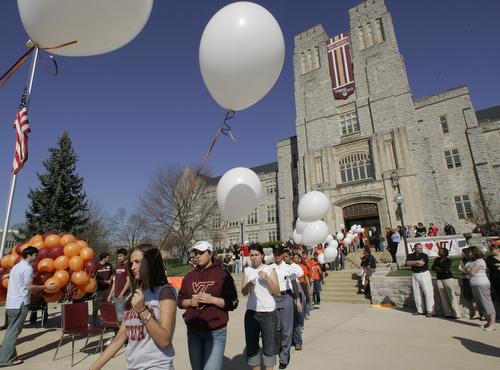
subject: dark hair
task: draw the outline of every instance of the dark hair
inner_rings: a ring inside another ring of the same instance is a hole
[[[259,244],[255,243],[256,244],[251,244],[249,247],[249,252],[253,250],[257,251],[262,255],[264,255],[263,247]]]
[[[441,250],[445,258],[446,257],[449,255],[449,250],[445,248],[442,248]]]
[[[100,261],[104,259],[105,258],[110,256],[110,254],[106,252],[102,252],[99,257]]]
[[[127,256],[128,252],[127,249],[123,248],[121,248],[117,250],[116,253],[117,255],[121,254],[125,256]]]
[[[134,251],[141,251],[143,254],[143,261],[146,261],[148,265],[149,276],[148,287],[152,292],[157,287],[168,284],[167,276],[166,275],[161,254],[159,249],[151,244],[144,243],[138,245],[131,250],[128,256],[128,273],[130,280],[132,292],[141,287],[140,281],[135,278],[131,270],[132,265],[131,258]],[[127,310],[131,308],[131,301],[132,295],[127,299],[126,306]]]
[[[482,252],[479,248],[475,246],[471,246],[469,249],[469,256],[471,261],[475,261],[475,260],[483,258],[483,256],[484,256]]]
[[[25,259],[30,255],[37,254],[39,253],[39,250],[35,247],[31,246],[27,246],[22,252],[22,258]]]

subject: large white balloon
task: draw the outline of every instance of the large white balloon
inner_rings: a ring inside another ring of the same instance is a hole
[[[342,232],[338,232],[336,236],[336,239],[340,241],[344,239],[344,234]]]
[[[303,238],[302,234],[301,234],[295,229],[292,236],[293,240],[295,243],[296,244],[302,244]]]
[[[217,188],[217,200],[220,212],[224,219],[230,221],[237,221],[246,216],[255,209],[262,194],[262,184],[256,173],[247,168],[241,167],[237,167],[226,172],[219,181]]]
[[[282,32],[278,23],[271,13],[261,6],[250,2],[235,2],[219,10],[211,19],[204,30],[200,43],[199,54],[200,66],[203,79],[209,91],[218,104],[227,109],[236,110],[242,110],[254,104],[269,92],[279,77],[284,61],[285,46]]]
[[[314,246],[318,244],[323,242],[328,234],[328,227],[325,222],[320,220],[320,221],[311,222],[306,226],[302,235],[302,241],[304,245],[310,246]]]
[[[75,44],[49,51],[54,54],[66,56],[85,56],[101,54],[117,49],[127,44],[139,34],[149,18],[153,4],[153,0],[18,0],[18,6],[22,22],[31,39],[41,47],[55,47],[68,42],[77,40]]]
[[[324,254],[322,253],[317,256],[318,261],[320,264],[324,264],[325,262]]]
[[[326,263],[330,263],[334,261],[338,254],[337,248],[336,247],[328,246],[324,251],[324,260]]]
[[[301,234],[306,226],[307,226],[307,222],[302,221],[300,218],[297,218],[295,226],[295,230],[297,230],[297,232]]]
[[[298,213],[299,217],[302,221],[309,222],[317,221],[326,216],[329,210],[330,206],[330,202],[328,197],[324,193],[317,191],[312,191],[303,195],[299,202],[298,209]]]
[[[333,240],[330,244],[329,242],[329,247],[332,247],[336,249],[337,248],[339,244],[337,240]]]

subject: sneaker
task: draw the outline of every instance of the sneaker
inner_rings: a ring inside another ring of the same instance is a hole
[[[434,315],[430,313],[427,313],[426,316],[427,318],[431,318],[435,316]]]
[[[486,327],[485,328],[484,326],[483,331],[492,331],[496,330],[496,327],[490,326]]]
[[[302,345],[295,345],[295,350],[298,350],[296,351],[301,350],[302,350]]]

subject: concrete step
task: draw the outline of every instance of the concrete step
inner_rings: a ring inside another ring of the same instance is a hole
[[[357,304],[363,304],[367,305],[371,304],[370,300],[369,299],[361,298],[358,299],[354,298],[327,298],[323,299],[321,296],[322,302],[334,303],[338,303]]]

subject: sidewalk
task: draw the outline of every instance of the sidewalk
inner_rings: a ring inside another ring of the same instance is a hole
[[[410,312],[387,308],[379,308],[365,305],[324,303],[312,313],[310,320],[306,320],[303,351],[292,351],[289,370],[318,369],[337,369],[382,370],[403,368],[408,370],[463,369],[477,368],[483,370],[498,370],[500,361],[500,325],[496,332],[484,332],[477,327],[478,321],[463,320],[453,321],[437,318],[426,318],[422,316],[412,316]],[[60,349],[57,360],[53,363],[52,358],[60,336],[59,319],[51,316],[47,328],[28,328],[24,329],[18,342],[17,349],[19,356],[26,362],[11,369],[32,369],[36,368],[65,369],[70,368],[71,344],[67,341]],[[231,370],[247,369],[243,353],[245,346],[243,324],[246,300],[242,299],[239,308],[230,314],[230,323],[228,329],[228,341],[225,353],[224,369]],[[190,370],[187,346],[186,329],[179,310],[174,341],[176,353],[174,364],[177,370]],[[97,357],[93,354],[85,358],[85,353],[75,352],[75,362],[81,361],[72,369],[87,369]],[[104,369],[125,369],[124,353],[120,353]],[[77,352],[84,345],[84,338],[74,344]],[[50,313],[54,315],[55,304],[50,304]],[[0,340],[3,340],[4,331],[0,331]],[[98,338],[94,337],[90,342],[95,344]],[[0,317],[3,317],[3,307],[0,311]]]

